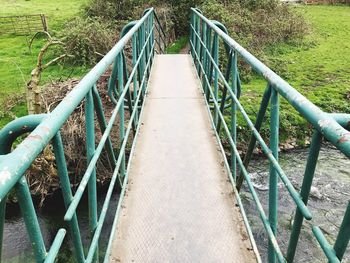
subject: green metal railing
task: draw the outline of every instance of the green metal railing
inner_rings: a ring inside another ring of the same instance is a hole
[[[123,186],[117,213],[118,214],[127,179],[126,171],[127,167],[125,153],[128,141],[136,133],[139,126],[139,117],[142,107],[155,52],[162,53],[165,49],[165,34],[153,8],[146,10],[140,20],[132,22],[123,29],[120,40],[111,50],[78,84],[57,106],[51,113],[38,115],[31,115],[14,120],[0,131],[0,231],[1,249],[7,196],[13,188],[17,197],[34,253],[37,262],[54,262],[65,237],[66,229],[59,230],[48,252],[43,239],[25,175],[26,171],[48,144],[52,143],[64,203],[67,210],[64,218],[69,228],[70,237],[74,248],[74,259],[78,262],[90,262],[97,261],[100,253],[104,254],[104,261],[108,262],[115,225],[113,225],[106,251],[99,251],[98,245],[112,193],[118,181]],[[72,193],[60,130],[76,108],[82,102],[85,106],[87,167],[79,186],[74,194]],[[96,165],[104,148],[114,168],[101,212],[97,213]],[[91,238],[89,248],[84,248],[81,237],[76,210],[86,189],[88,193],[89,229]],[[112,71],[108,86],[108,90],[115,107],[108,122],[106,120],[101,99],[96,84],[100,77],[112,66]],[[119,128],[119,145],[112,145],[111,133],[113,126],[118,122]],[[95,115],[98,121],[102,136],[97,146],[95,140]],[[11,153],[12,145],[20,135],[30,133]],[[125,53],[126,48],[131,51],[132,61],[128,64]],[[131,62],[131,70],[127,69]]]
[[[255,203],[268,237],[268,261],[292,262],[294,258],[304,217],[312,222],[312,215],[307,205],[309,195],[323,137],[343,153],[350,158],[350,114],[329,114],[322,111],[303,96],[280,77],[242,47],[229,36],[225,27],[217,21],[212,21],[203,16],[200,10],[192,8],[191,17],[190,42],[192,55],[212,117],[212,124],[219,139],[222,130],[231,148],[230,160],[231,180],[238,194],[244,179]],[[279,104],[280,96],[286,99],[314,128],[314,133],[311,144],[301,190],[297,192],[278,162],[279,128]],[[238,58],[242,59],[251,66],[254,71],[265,79],[267,83],[255,124],[250,119],[239,100],[242,88],[238,66]],[[284,255],[276,239],[278,215],[278,180],[282,181],[296,205],[296,211],[287,251]],[[257,142],[268,159],[270,164],[269,177],[269,200],[268,215],[266,215],[257,193],[254,188],[247,168]],[[334,245],[330,245],[319,228],[313,225],[312,230],[322,249],[330,262],[337,262],[341,261],[349,241],[350,233],[350,203],[346,209],[343,221]],[[251,132],[251,138],[243,160],[236,147],[237,139],[237,113],[241,113]],[[269,104],[270,104],[270,130],[269,147],[259,132]],[[223,43],[226,60],[220,62],[220,50],[220,43]],[[224,114],[224,110],[230,108],[230,118],[227,124]],[[250,231],[247,220],[245,220],[249,231]],[[242,209],[243,205],[239,202]]]

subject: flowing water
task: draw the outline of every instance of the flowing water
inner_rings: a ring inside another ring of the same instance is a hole
[[[4,241],[2,253],[3,262],[8,263],[18,263],[35,262],[30,242],[28,238],[27,231],[18,206],[13,205],[9,205],[6,210],[6,215],[4,233]],[[68,229],[63,220],[65,210],[62,198],[60,194],[56,193],[46,201],[43,207],[37,210],[37,214],[44,241],[47,249],[53,241],[59,228],[63,227]],[[109,235],[113,223],[116,207],[120,194],[114,193],[110,201],[110,207],[107,213],[101,235],[99,245],[102,252],[107,244]],[[85,195],[77,211],[80,230],[83,244],[86,249],[89,245],[90,239],[89,229],[88,212],[87,199]],[[73,257],[73,248],[71,242],[63,242],[58,258],[57,262],[74,262]],[[106,189],[100,189],[101,194],[98,197],[98,213],[101,210],[105,196]],[[70,239],[68,231],[65,240]],[[103,254],[100,253],[100,258],[103,258]]]
[[[328,240],[333,243],[345,211],[350,195],[350,160],[330,146],[325,146],[321,151],[308,205],[314,217],[313,222],[320,227]],[[33,256],[24,223],[17,206],[8,206],[4,233],[3,262],[12,263],[34,262]],[[47,202],[45,206],[37,211],[40,225],[46,245],[51,244],[59,228],[65,226],[62,220],[64,208],[61,196],[57,194]],[[281,245],[282,251],[286,251],[292,221],[294,216],[295,206],[284,186],[280,181],[279,186],[279,214],[278,241]],[[307,149],[280,153],[280,163],[294,186],[299,191],[308,153]],[[296,262],[327,262],[323,254],[311,232],[310,223],[305,222],[301,233],[301,237],[297,250]],[[266,262],[267,248],[267,238],[254,204],[251,195],[243,189],[242,198],[263,262]],[[257,156],[251,163],[249,170],[256,189],[267,214],[268,196],[268,161],[261,156]],[[78,211],[79,224],[85,246],[89,244],[87,201],[83,200],[82,204]],[[105,247],[114,217],[115,206],[119,198],[118,194],[114,194],[111,202],[112,206],[107,215],[101,238],[100,247]],[[69,262],[73,252],[71,242],[64,242],[59,258],[59,262]],[[105,195],[99,195],[99,207],[101,208]],[[350,253],[346,252],[344,262],[350,262]]]
[[[321,150],[310,194],[308,205],[313,215],[313,224],[318,225],[321,229],[328,241],[333,244],[350,198],[350,160],[337,150],[329,146],[325,146]],[[286,252],[295,211],[295,204],[281,181],[279,181],[278,188],[279,193],[278,220],[278,228],[277,239],[284,253]],[[325,257],[311,231],[311,223],[304,221],[296,254],[295,262],[327,262]],[[301,149],[284,153],[280,153],[280,163],[285,172],[293,185],[299,191],[301,186],[308,153],[308,149]],[[264,263],[266,262],[267,250],[267,236],[257,212],[252,197],[245,186],[245,191],[242,195],[242,200]],[[252,161],[248,170],[251,174],[252,180],[267,215],[268,215],[268,161],[260,156]],[[342,262],[350,262],[350,254],[348,250]]]

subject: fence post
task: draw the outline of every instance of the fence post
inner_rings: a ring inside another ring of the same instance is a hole
[[[270,116],[270,149],[274,157],[278,162],[278,155],[279,133],[279,101],[278,92],[272,87],[271,99]],[[278,201],[278,175],[276,169],[270,161],[269,191],[269,221],[273,232],[276,236],[277,228],[277,223]],[[270,240],[269,242],[268,247],[268,262],[272,263],[276,262],[276,258],[274,248]]]
[[[322,137],[321,133],[315,130],[313,135],[312,140],[310,147],[308,158],[304,174],[303,181],[301,188],[300,194],[302,199],[305,204],[307,204],[310,191],[314,175],[321,146],[322,141]],[[303,220],[303,216],[297,207],[294,219],[291,233],[288,246],[287,254],[286,258],[288,262],[293,262],[295,254],[300,232],[302,226]]]
[[[2,257],[2,253],[3,235],[4,225],[5,221],[6,203],[7,197],[5,197],[0,203],[0,263],[1,261]]]
[[[237,78],[238,74],[237,61],[237,52],[232,52],[231,56],[229,59],[231,60],[232,82],[232,88],[235,95],[237,96]],[[237,106],[234,100],[235,99],[231,99],[231,133],[232,139],[235,145],[236,145],[237,139],[237,125],[236,116]],[[233,178],[234,181],[236,181],[236,155],[234,149],[234,147],[231,147],[231,171]],[[224,107],[225,103],[225,102],[224,98],[221,99],[223,99],[222,104]],[[224,108],[223,106],[223,110],[224,112]]]
[[[350,237],[350,202],[349,200],[348,204],[342,223],[340,227],[339,231],[334,247],[334,249],[339,260],[342,260],[344,254],[348,245]]]
[[[215,31],[214,36],[213,42],[214,48],[214,62],[219,68],[219,42],[218,35]],[[214,72],[214,97],[213,99],[218,102],[218,86],[219,76],[218,71],[215,67]],[[215,111],[214,118],[214,122],[215,126],[217,126],[218,120],[218,111],[216,107],[215,106],[214,113]]]
[[[48,27],[45,15],[44,14],[40,14],[41,22],[42,22],[43,30],[46,32],[48,32]]]
[[[86,96],[85,106],[86,116],[86,136],[87,140],[86,142],[87,160],[87,164],[89,164],[95,152],[95,137],[94,114],[94,104],[93,100],[92,89],[90,89]],[[97,200],[96,177],[96,167],[95,167],[89,179],[88,184],[88,192],[89,214],[89,224],[90,234],[92,238],[97,226]],[[95,261],[98,261],[98,248],[95,254]]]
[[[207,76],[209,81],[209,85],[210,85],[211,81],[211,69],[212,71],[211,64],[211,60],[208,54],[207,58],[206,65],[204,65],[206,73]],[[207,49],[209,52],[210,53],[212,46],[211,48],[212,31],[210,27],[208,27],[207,30],[207,41],[206,45]],[[204,90],[208,104],[210,100],[210,92],[209,90],[210,86],[208,86],[208,84],[205,80],[205,83]]]
[[[46,255],[46,251],[39,224],[38,219],[36,215],[29,188],[24,174],[21,179],[15,184],[16,193],[20,207],[22,215],[24,219],[30,240],[33,247],[35,257],[37,262],[44,262]]]
[[[62,191],[62,194],[66,210],[69,206],[73,197],[69,178],[68,173],[66,161],[64,153],[63,145],[61,136],[59,132],[55,136],[52,141],[58,173],[60,179],[60,183]],[[80,234],[77,217],[75,212],[72,218],[68,223],[69,227],[75,254],[76,258],[79,263],[83,263],[85,261],[83,247]]]
[[[118,84],[119,94],[122,94],[124,88],[123,73],[123,60],[121,52],[117,57],[118,77]],[[120,146],[122,146],[122,142],[124,138],[125,133],[124,124],[124,100],[123,98],[120,108],[118,109],[120,118],[119,128],[120,142]],[[122,162],[120,168],[120,177],[123,181],[125,174],[126,167],[125,160],[125,152],[123,152]],[[144,68],[145,72],[147,69]],[[142,43],[144,44],[144,40]]]

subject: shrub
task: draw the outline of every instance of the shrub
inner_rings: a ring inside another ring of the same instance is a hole
[[[73,56],[74,63],[86,65],[91,65],[99,61],[103,55],[107,53],[111,48],[115,42],[116,38],[116,35],[109,25],[96,19],[86,18],[76,18],[68,23],[65,30],[63,39],[66,44],[66,53]]]
[[[106,20],[128,20],[132,19],[134,7],[142,1],[134,0],[93,0],[84,6],[85,13],[87,17],[92,17],[101,19]]]
[[[201,5],[201,9],[208,18],[222,22],[227,28],[231,37],[265,63],[272,67],[277,63],[281,63],[272,58],[274,56],[268,56],[268,50],[282,43],[293,44],[301,41],[308,31],[308,26],[303,17],[292,9],[290,6],[280,4],[274,0],[266,0],[258,1],[252,0],[248,1],[244,0],[237,1],[209,0]],[[249,80],[251,76],[251,68],[240,60],[240,68],[242,72],[241,77],[245,80]]]
[[[168,0],[168,3],[171,5],[172,9],[172,19],[174,24],[174,28],[175,34],[178,37],[189,34],[190,9],[192,7],[198,7],[205,1],[201,0],[190,0],[180,1],[172,0]],[[158,2],[161,3],[161,1]]]
[[[272,0],[254,1],[256,0],[244,1],[244,5],[237,1],[232,3],[226,4],[216,0],[208,0],[201,7],[202,11],[208,18],[220,21],[227,27],[230,35],[249,50],[258,53],[267,46],[281,43],[298,41],[303,38],[306,33],[308,28],[306,23],[302,16],[293,11],[289,6],[279,4]]]

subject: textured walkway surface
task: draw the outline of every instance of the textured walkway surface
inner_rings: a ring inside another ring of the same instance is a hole
[[[149,84],[149,91],[141,121],[142,125],[131,164],[128,186],[115,236],[110,262],[256,262],[239,210],[235,204],[235,198],[223,164],[223,159],[211,127],[204,99],[200,91],[200,85],[189,55],[158,55],[155,59]]]

